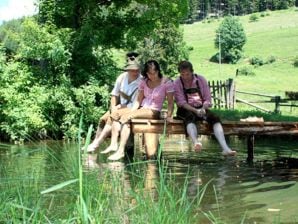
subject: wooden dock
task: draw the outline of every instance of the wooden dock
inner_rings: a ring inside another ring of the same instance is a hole
[[[247,153],[248,155],[247,160],[253,160],[254,154],[254,136],[259,135],[275,136],[280,135],[294,135],[298,136],[298,122],[252,122],[230,121],[223,121],[222,124],[224,131],[225,135],[247,136]],[[153,134],[163,134],[165,129],[166,134],[184,134],[185,132],[182,120],[175,120],[171,123],[165,125],[164,120],[133,119],[131,124],[132,132],[135,133],[149,133],[152,139]],[[203,122],[198,124],[198,128],[200,135],[213,135],[213,132],[210,128],[207,123]],[[153,147],[152,145],[148,146],[147,144],[147,148]]]

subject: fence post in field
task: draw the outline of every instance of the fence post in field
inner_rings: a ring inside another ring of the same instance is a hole
[[[280,113],[280,105],[281,97],[279,96],[275,96],[274,98],[275,104],[275,108],[274,113]]]
[[[230,78],[230,79],[227,80],[227,91],[228,97],[227,95],[228,105],[228,109],[234,109],[235,105],[235,85],[234,80]]]

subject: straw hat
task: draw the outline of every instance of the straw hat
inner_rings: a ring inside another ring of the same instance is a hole
[[[135,60],[129,60],[124,68],[125,71],[130,70],[139,70],[140,68],[140,67],[139,63]]]

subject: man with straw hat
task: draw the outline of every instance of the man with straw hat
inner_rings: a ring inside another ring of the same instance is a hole
[[[138,54],[134,52],[129,52],[131,53],[127,53],[127,63],[125,67],[124,66],[124,71],[117,79],[111,94],[110,106],[110,110],[107,112],[100,118],[98,127],[96,133],[95,139],[89,144],[87,148],[87,152],[94,152],[105,139],[111,132],[112,126],[111,114],[117,112],[117,114],[121,115],[121,111],[125,111],[124,107],[125,108],[131,108],[133,104],[137,97],[137,91],[139,83],[141,79],[140,70],[140,66],[136,59]],[[110,152],[107,150],[105,150],[100,153],[104,154]]]

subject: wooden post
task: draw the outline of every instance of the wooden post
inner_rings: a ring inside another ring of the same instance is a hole
[[[276,114],[280,113],[280,105],[281,97],[279,96],[275,96],[274,98],[275,104],[275,108],[274,113],[278,113]]]
[[[248,162],[252,162],[254,157],[254,135],[250,135],[248,136],[247,137],[247,160]]]
[[[229,101],[228,108],[230,109],[234,109],[235,103],[235,87],[233,79],[228,79],[227,82],[227,87],[228,103]]]
[[[223,91],[224,89],[224,95],[225,105],[225,109],[226,109],[230,108],[228,106],[227,90],[227,86],[226,83],[223,83],[224,87]]]

